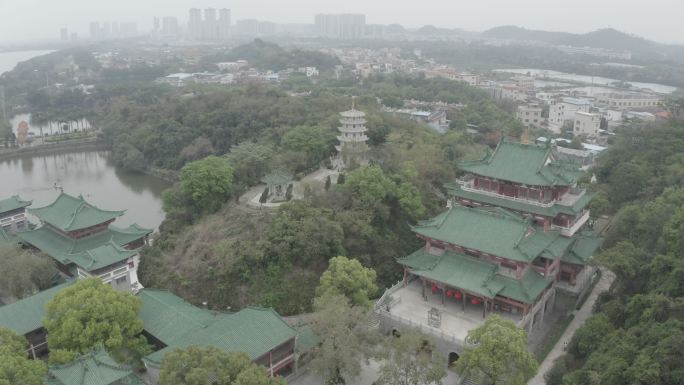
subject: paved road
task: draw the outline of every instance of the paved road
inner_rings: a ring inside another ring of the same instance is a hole
[[[599,295],[609,289],[615,278],[614,273],[601,267],[601,278],[592,291],[581,308],[575,314],[573,319],[559,340],[541,364],[537,373],[528,383],[528,385],[545,385],[546,383],[544,376],[551,368],[555,360],[564,354],[564,344],[570,341],[576,330],[585,323],[586,320],[591,316],[593,307]]]

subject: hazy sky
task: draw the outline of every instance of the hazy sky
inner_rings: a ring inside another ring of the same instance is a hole
[[[647,38],[669,43],[684,43],[684,29],[681,16],[684,12],[684,2],[680,0],[653,0],[647,1],[623,0],[247,0],[218,1],[213,0],[0,0],[0,42],[11,42],[45,38],[58,38],[60,27],[66,27],[83,37],[87,37],[89,21],[136,21],[141,32],[151,28],[153,16],[177,16],[181,25],[187,22],[187,9],[191,7],[231,8],[234,20],[253,18],[278,22],[311,23],[315,13],[365,13],[368,22],[381,24],[398,23],[411,27],[431,24],[442,27],[482,30],[499,25],[516,25],[528,28],[575,32],[585,32],[604,27],[611,27]]]

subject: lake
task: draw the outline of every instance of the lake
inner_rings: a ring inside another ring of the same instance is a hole
[[[25,61],[35,57],[40,56],[54,52],[54,50],[32,50],[28,51],[18,51],[0,52],[0,75],[7,71],[11,71],[19,62]]]
[[[166,181],[143,174],[127,171],[115,166],[110,159],[110,151],[83,151],[49,155],[29,156],[0,162],[0,200],[18,193],[24,200],[33,200],[33,207],[40,207],[51,203],[60,194],[55,185],[63,187],[64,192],[74,195],[82,194],[86,200],[101,208],[109,210],[126,210],[125,214],[115,221],[115,225],[126,226],[135,223],[147,228],[157,229],[165,215],[162,209],[161,192],[171,185]]]
[[[620,82],[620,80],[596,76],[572,74],[552,70],[530,69],[498,69],[493,72],[501,72],[517,74],[529,74],[532,76],[564,81],[570,81],[601,86],[610,86]],[[635,88],[642,89],[662,94],[669,94],[674,92],[678,88],[671,86],[653,83],[646,83],[626,81],[625,83],[630,85]]]

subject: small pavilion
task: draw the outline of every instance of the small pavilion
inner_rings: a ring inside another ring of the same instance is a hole
[[[294,180],[293,174],[284,170],[274,170],[261,178],[261,182],[266,184],[268,189],[268,201],[283,201],[287,200],[287,189],[293,188]]]

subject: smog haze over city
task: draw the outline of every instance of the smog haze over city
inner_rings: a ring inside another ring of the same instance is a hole
[[[94,20],[114,20],[136,22],[140,31],[152,28],[152,17],[177,16],[182,23],[187,17],[187,8],[231,8],[234,20],[256,19],[281,23],[311,23],[316,13],[364,13],[369,24],[401,24],[406,27],[417,28],[425,25],[479,31],[502,25],[513,25],[533,29],[584,33],[603,28],[612,28],[662,43],[684,44],[684,31],[681,27],[682,2],[675,0],[650,0],[647,7],[642,2],[611,0],[546,1],[542,0],[491,0],[475,1],[453,0],[398,1],[388,0],[345,0],[296,0],[288,1],[270,0],[198,1],[174,0],[129,0],[107,1],[75,0],[58,1],[46,0],[1,0],[0,5],[0,44],[52,39],[58,38],[60,28],[66,27],[84,37],[88,31],[88,24]]]
[[[432,384],[449,385],[684,385],[684,10],[679,0],[13,0],[0,0],[0,385],[312,385],[329,384],[362,385]]]

